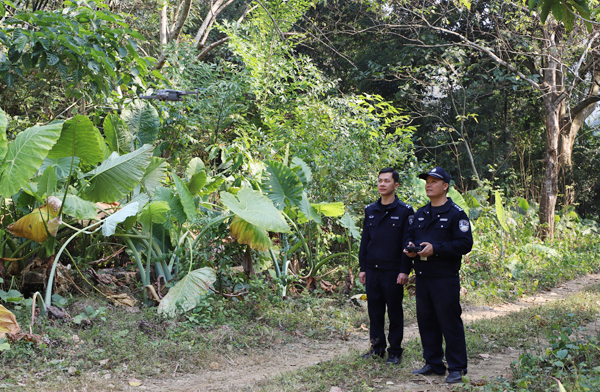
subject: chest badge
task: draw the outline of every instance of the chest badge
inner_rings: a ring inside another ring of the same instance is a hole
[[[470,226],[469,221],[465,219],[459,221],[459,229],[461,232],[465,232],[465,233],[469,230]]]
[[[371,219],[374,218],[374,215],[371,215],[367,218]]]
[[[422,221],[426,218],[421,217],[418,218],[419,221]]]
[[[399,220],[399,216],[390,216],[390,219]]]

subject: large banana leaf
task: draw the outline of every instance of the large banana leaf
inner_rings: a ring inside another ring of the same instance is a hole
[[[155,140],[159,130],[160,124],[159,116],[157,111],[150,103],[140,100],[135,100],[126,107],[123,111],[121,117],[122,118],[132,134],[136,135],[142,144],[152,144]]]
[[[160,224],[164,223],[167,220],[168,216],[167,214],[170,209],[168,202],[164,201],[155,201],[146,205],[142,210],[138,218],[138,219],[143,226],[145,231],[149,231],[151,226],[153,223]]]
[[[167,162],[162,158],[152,156],[149,166],[147,168],[143,178],[142,183],[148,192],[151,194],[161,185],[161,181],[165,178],[167,167]]]
[[[187,217],[180,199],[176,196],[173,190],[166,188],[162,187],[158,187],[155,191],[154,196],[154,201],[165,201],[169,204],[170,210],[170,214],[181,224],[187,221]]]
[[[259,192],[248,188],[243,188],[237,193],[237,197],[230,193],[224,191],[220,193],[221,199],[224,205],[241,218],[246,221],[267,231],[280,232],[289,232],[290,229],[281,212],[276,209],[271,201],[265,196]]]
[[[182,205],[185,212],[187,216],[190,221],[197,217],[197,212],[195,204],[192,196],[190,192],[185,184],[176,174],[173,174],[173,179]]]
[[[171,288],[167,294],[161,301],[158,307],[158,313],[170,317],[175,317],[181,311],[186,312],[196,307],[202,300],[203,295],[208,291],[211,284],[215,282],[216,276],[215,270],[209,267],[205,267],[190,272],[172,288]]]
[[[0,110],[0,161],[3,160],[6,154],[8,146],[8,142],[6,134],[6,130],[8,123],[8,119],[5,113],[1,108]]]
[[[120,154],[125,154],[131,152],[131,144],[133,136],[124,121],[116,114],[108,114],[103,123],[103,129],[107,144],[112,151]]]
[[[266,194],[272,201],[277,209],[282,210],[286,207],[286,199],[292,207],[300,205],[302,198],[303,185],[294,170],[284,165],[283,163],[274,161],[267,161],[266,174],[263,178],[262,186]]]
[[[448,196],[451,198],[453,202],[463,209],[466,214],[469,215],[469,210],[470,210],[467,203],[461,194],[453,187],[451,187],[448,192]]]
[[[236,238],[239,244],[247,244],[253,249],[260,251],[267,251],[271,245],[271,241],[266,231],[242,219],[238,216],[235,216],[230,226],[230,230],[232,237]]]
[[[14,141],[10,143],[1,169],[2,175],[0,182],[0,195],[7,197],[12,196],[28,183],[39,168],[51,149],[59,138],[64,123],[53,123],[45,126],[35,126],[28,129],[17,135]]]
[[[139,184],[145,173],[145,171],[151,160],[153,145],[144,145],[139,149],[123,156],[113,153],[110,157],[94,170],[87,174],[90,178],[88,185],[84,190],[84,194],[86,199],[93,201],[113,202],[118,200],[133,190]]]
[[[75,156],[80,158],[82,163],[89,165],[93,165],[97,164],[103,160],[103,149],[104,139],[98,130],[87,116],[78,115],[73,118],[65,122],[59,139],[48,153],[48,158],[53,159]]]

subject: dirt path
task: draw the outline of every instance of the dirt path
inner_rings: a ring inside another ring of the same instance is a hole
[[[352,333],[348,341],[341,340],[322,342],[305,339],[273,349],[250,355],[237,354],[233,352],[222,354],[213,369],[204,369],[197,375],[175,375],[168,379],[145,379],[141,387],[135,389],[151,391],[236,391],[245,388],[250,388],[258,382],[277,375],[311,366],[319,362],[332,360],[337,356],[354,352],[358,353],[368,349],[368,336],[364,333]],[[578,292],[589,286],[600,282],[600,274],[593,274],[571,281],[551,290],[523,299],[516,303],[497,306],[465,306],[463,316],[466,324],[480,319],[500,317],[530,307],[560,300],[573,293]],[[489,380],[509,373],[509,365],[521,355],[519,349],[509,349],[485,358],[471,358],[469,377],[475,382],[484,378]],[[378,388],[390,391],[450,391],[454,388],[446,384],[442,376],[423,377],[419,376],[397,384],[388,384],[388,381],[382,381]],[[418,338],[418,330],[416,324],[405,327],[405,340]],[[597,322],[587,327],[600,329]]]

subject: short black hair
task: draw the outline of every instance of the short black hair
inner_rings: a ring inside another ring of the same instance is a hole
[[[399,183],[399,173],[392,168],[391,167],[387,167],[382,169],[379,171],[379,174],[386,173],[392,173],[392,177],[395,183]]]

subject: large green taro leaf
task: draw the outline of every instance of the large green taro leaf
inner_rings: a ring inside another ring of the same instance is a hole
[[[5,113],[1,108],[0,110],[0,162],[5,156],[7,151],[8,145],[7,137],[6,134],[6,130],[8,123],[8,119]]]
[[[167,220],[170,209],[168,201],[155,201],[146,205],[142,210],[137,220],[143,225],[145,231],[149,231],[152,224],[162,224]]]
[[[90,179],[87,186],[84,190],[84,194],[85,198],[92,201],[113,202],[118,200],[133,190],[139,184],[145,173],[145,171],[151,160],[153,145],[144,145],[139,149],[131,153],[121,156],[116,153],[114,153],[98,167],[87,174]]]
[[[121,154],[125,154],[131,152],[131,144],[133,137],[126,124],[117,114],[108,114],[103,123],[103,129],[107,144],[112,151]]]
[[[186,312],[196,307],[202,300],[204,294],[208,291],[210,286],[216,279],[216,274],[215,270],[209,267],[205,267],[192,271],[188,274],[174,286],[170,289],[166,296],[162,299],[158,308],[158,313],[170,317],[174,317],[180,312]]]
[[[161,181],[164,180],[167,168],[167,163],[163,158],[155,157],[153,156],[149,165],[146,169],[142,182],[147,191],[151,194],[161,185]]]
[[[252,224],[242,219],[238,216],[235,216],[230,226],[230,230],[232,237],[236,238],[239,244],[247,244],[253,249],[260,251],[267,251],[271,245],[271,241],[268,235],[267,231]]]
[[[160,124],[159,116],[157,111],[150,103],[140,100],[135,100],[126,107],[123,111],[121,117],[132,134],[136,135],[142,144],[152,144],[155,140],[159,130]]]
[[[331,217],[335,217],[342,216],[345,211],[343,202],[334,202],[332,203],[314,203],[310,205],[317,210],[315,211],[326,216]]]
[[[197,214],[196,207],[194,202],[193,197],[189,190],[183,181],[175,174],[173,174],[173,179],[182,205],[187,216],[190,221],[196,218]]]
[[[181,224],[185,223],[187,221],[187,217],[180,199],[176,196],[174,190],[162,187],[158,187],[154,193],[154,201],[165,201],[169,204],[170,210],[170,215],[173,217]]]
[[[89,201],[84,200],[79,197],[75,195],[68,194],[66,197],[65,202],[63,206],[63,212],[67,215],[74,217],[78,219],[91,219],[95,218],[98,214],[95,204]],[[57,196],[61,201],[63,198],[63,194],[57,194]]]
[[[11,196],[18,192],[22,187],[26,185],[40,167],[47,155],[59,138],[63,125],[62,121],[59,123],[54,123],[43,126],[36,126],[29,128],[18,135],[13,142],[9,144],[7,153],[1,169],[2,175],[0,182],[0,195],[7,197]]]
[[[238,192],[236,196],[230,193],[224,191],[220,193],[221,199],[224,205],[241,218],[246,221],[265,230],[275,232],[289,232],[290,229],[281,212],[275,208],[272,202],[265,196],[259,192],[248,188],[243,188]]]
[[[101,227],[102,233],[105,236],[110,236],[114,234],[116,230],[117,224],[125,221],[128,217],[137,215],[139,208],[139,202],[131,202],[116,212],[105,219]]]
[[[495,191],[495,208],[497,217],[500,224],[503,229],[507,232],[509,232],[509,229],[506,223],[505,211],[503,207],[501,194],[497,191]]]
[[[268,161],[267,163],[265,176],[263,177],[262,186],[268,198],[272,200],[276,208],[282,211],[286,206],[285,202],[287,199],[291,206],[296,206],[300,205],[302,199],[303,185],[294,170],[284,165],[283,163],[274,161]]]
[[[48,153],[48,158],[53,159],[75,156],[80,158],[81,162],[87,165],[93,165],[97,164],[103,160],[103,149],[104,139],[98,130],[93,124],[89,118],[81,115],[78,115],[64,123],[60,137],[56,143]]]

